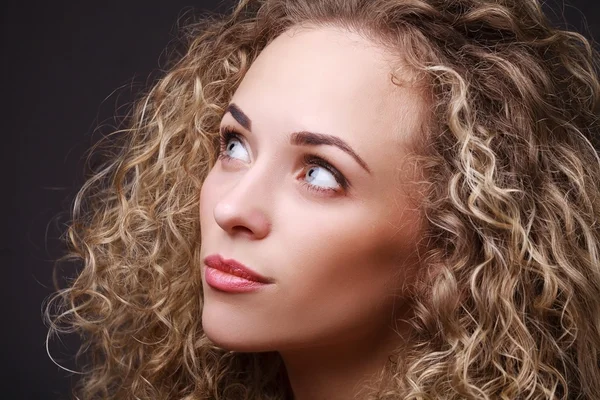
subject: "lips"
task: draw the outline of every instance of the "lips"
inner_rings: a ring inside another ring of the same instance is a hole
[[[215,254],[206,257],[204,261],[207,267],[238,277],[251,282],[266,284],[272,283],[271,280],[261,275],[233,259],[225,259],[219,255]]]

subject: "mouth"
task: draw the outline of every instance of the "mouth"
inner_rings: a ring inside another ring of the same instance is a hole
[[[272,283],[272,280],[261,275],[233,259],[225,259],[221,256],[217,254],[208,256],[204,259],[205,269],[205,279],[207,284],[214,289],[224,292],[229,292],[233,293],[254,291]]]

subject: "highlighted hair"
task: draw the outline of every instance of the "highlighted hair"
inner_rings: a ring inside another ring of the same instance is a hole
[[[365,35],[421,75],[431,99],[431,118],[417,144],[416,162],[426,180],[425,201],[420,205],[428,218],[427,249],[417,293],[410,348],[394,355],[364,397],[383,399],[600,399],[600,160],[597,153],[599,90],[596,52],[582,35],[552,27],[535,0],[241,0],[228,16],[205,16],[185,29],[185,53],[134,107],[127,128],[115,133],[109,160],[94,171],[77,196],[68,233],[69,257],[84,265],[75,280],[52,297],[46,310],[51,333],[75,332],[83,339],[79,355],[86,357],[76,391],[78,398],[157,399],[283,399],[291,395],[281,360],[276,353],[246,354],[228,352],[212,345],[201,329],[202,293],[198,257],[200,241],[198,207],[200,185],[216,159],[218,128],[224,109],[255,58],[270,41],[294,25],[335,26]]]

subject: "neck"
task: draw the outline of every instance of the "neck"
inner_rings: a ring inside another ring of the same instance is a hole
[[[390,328],[390,331],[376,337],[355,338],[347,341],[337,341],[333,344],[290,350],[280,353],[284,362],[289,380],[294,396],[294,400],[324,400],[353,399],[358,394],[365,390],[366,386],[373,381],[384,368],[392,351],[403,344],[402,338]]]

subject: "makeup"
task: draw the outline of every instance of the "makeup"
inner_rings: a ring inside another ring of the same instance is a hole
[[[255,291],[272,283],[269,279],[264,277],[242,264],[232,259],[224,259],[221,255],[215,254],[206,257],[204,261],[205,266],[204,275],[204,279],[209,286],[219,291],[231,293],[243,293]]]

